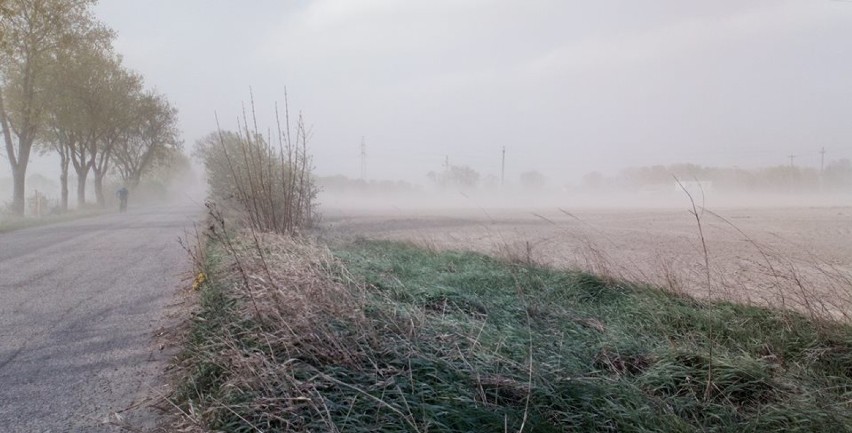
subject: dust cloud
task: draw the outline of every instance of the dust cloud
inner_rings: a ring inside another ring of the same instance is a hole
[[[624,175],[606,178],[594,171],[584,185],[524,185],[518,182],[477,187],[467,187],[436,183],[416,184],[400,181],[372,181],[354,180],[339,176],[318,179],[320,204],[327,210],[373,211],[377,212],[397,210],[430,211],[476,209],[488,210],[557,209],[690,209],[694,201],[696,207],[715,209],[801,207],[840,207],[852,205],[852,166],[842,172],[841,180],[829,183],[819,176],[808,182],[790,181],[773,182],[750,179],[746,182],[752,185],[736,185],[724,180],[699,180],[694,176],[682,176],[664,171],[661,179],[653,182],[638,181]]]
[[[678,180],[669,173],[670,180],[655,186],[619,185],[615,178],[600,184],[560,188],[507,186],[490,190],[481,188],[419,187],[397,182],[349,182],[346,189],[339,182],[327,182],[327,189],[319,195],[327,237],[390,239],[411,242],[432,249],[474,250],[513,261],[589,271],[621,280],[652,284],[665,289],[702,298],[724,299],[805,311],[848,321],[852,304],[852,245],[847,241],[852,234],[852,195],[848,189],[828,187],[826,182],[791,192],[789,184],[765,184],[757,191],[704,181]]]

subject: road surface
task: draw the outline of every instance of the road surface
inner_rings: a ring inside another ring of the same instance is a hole
[[[115,422],[120,418],[138,428],[149,428],[156,419],[153,409],[145,407],[162,383],[162,374],[167,358],[152,337],[164,323],[166,307],[178,299],[176,295],[191,265],[178,241],[203,214],[198,206],[137,209],[124,214],[115,214],[0,234],[0,432],[104,432],[121,430],[107,421]]]

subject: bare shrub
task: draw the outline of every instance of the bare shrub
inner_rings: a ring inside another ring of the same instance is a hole
[[[210,190],[210,198],[231,210],[238,210],[247,226],[258,231],[294,234],[301,228],[311,226],[315,218],[315,199],[318,192],[313,179],[311,158],[307,150],[310,133],[300,113],[295,125],[291,124],[285,96],[285,108],[283,125],[276,105],[276,137],[272,136],[270,129],[265,136],[258,129],[253,99],[251,105],[252,116],[249,120],[244,109],[236,131],[224,131],[219,127],[217,118],[217,131],[197,142],[195,153],[204,163]]]

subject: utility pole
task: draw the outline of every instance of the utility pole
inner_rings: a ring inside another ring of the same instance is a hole
[[[365,139],[362,135],[361,146],[360,145],[361,151],[360,155],[361,159],[361,180],[366,182],[366,156],[367,158],[366,149],[366,144]]]
[[[796,156],[792,154],[790,155],[788,155],[788,157],[790,160],[790,167],[793,168],[794,166],[794,160]]]
[[[501,186],[504,186],[505,182],[505,164],[506,152],[506,148],[507,147],[503,146],[502,151],[501,173]]]
[[[445,159],[444,166],[446,171],[449,171],[449,156],[447,155],[445,155]]]
[[[820,173],[823,173],[824,171],[824,164],[826,151],[824,146],[821,150],[819,153],[821,154],[821,162]]]

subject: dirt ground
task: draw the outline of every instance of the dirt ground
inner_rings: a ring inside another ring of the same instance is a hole
[[[701,232],[695,216],[685,207],[662,209],[500,209],[388,210],[324,209],[325,228],[336,235],[411,241],[431,248],[475,250],[509,259],[592,271],[617,278],[649,283],[701,297],[711,297],[797,309],[811,314],[849,320],[852,313],[852,207],[817,207],[751,208],[728,208],[700,213]]]

